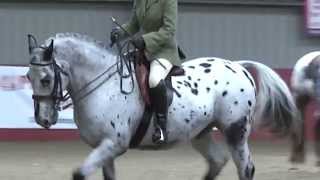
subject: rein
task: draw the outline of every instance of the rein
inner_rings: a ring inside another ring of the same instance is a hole
[[[35,109],[37,113],[38,101],[45,99],[52,99],[55,104],[55,109],[59,111],[66,109],[76,102],[80,101],[97,89],[114,75],[118,73],[120,77],[120,89],[121,93],[126,94],[131,94],[134,89],[133,68],[131,62],[134,62],[134,57],[130,53],[130,42],[126,42],[122,45],[118,42],[116,43],[118,51],[117,62],[112,65],[107,69],[103,72],[87,83],[83,86],[80,90],[76,91],[74,97],[78,96],[91,85],[99,79],[109,72],[116,66],[117,70],[114,72],[109,74],[107,78],[96,87],[84,94],[78,98],[75,98],[75,101],[61,107],[60,106],[61,102],[65,102],[71,98],[69,92],[63,95],[62,83],[61,78],[61,73],[67,76],[69,76],[56,62],[54,58],[50,63],[39,63],[31,62],[30,65],[39,66],[53,66],[54,74],[54,85],[52,91],[49,95],[32,95],[35,105]],[[123,89],[123,79],[128,79],[126,78],[130,78],[132,85],[131,90],[127,91]],[[127,74],[125,74],[125,69],[127,70]]]

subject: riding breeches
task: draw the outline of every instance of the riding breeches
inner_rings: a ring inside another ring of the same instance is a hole
[[[165,79],[168,74],[173,66],[168,60],[160,58],[161,59],[153,60],[151,63],[150,67],[149,84],[150,88],[153,88],[157,86],[161,80]]]

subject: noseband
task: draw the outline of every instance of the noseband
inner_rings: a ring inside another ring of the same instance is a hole
[[[61,73],[67,76],[69,75],[58,65],[54,59],[49,63],[40,63],[30,62],[30,65],[37,66],[51,66],[53,67],[54,75],[54,83],[52,91],[50,94],[51,95],[37,95],[33,94],[32,97],[34,101],[35,109],[35,113],[39,112],[38,111],[39,101],[44,100],[51,100],[54,102],[54,106],[55,110],[59,110],[57,111],[63,110],[70,106],[71,105],[67,105],[61,108],[60,105],[61,102],[63,102],[67,101],[70,97],[69,93],[66,93],[64,96],[63,93],[62,84]]]

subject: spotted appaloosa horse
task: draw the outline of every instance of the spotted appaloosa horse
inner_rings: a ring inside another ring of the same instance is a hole
[[[212,128],[217,127],[225,136],[234,161],[237,167],[240,180],[252,180],[255,169],[248,145],[248,138],[253,121],[258,119],[274,128],[283,131],[289,131],[296,122],[295,115],[296,109],[293,99],[284,81],[272,70],[263,64],[249,61],[233,62],[219,58],[211,57],[195,59],[182,64],[186,75],[172,77],[172,85],[174,90],[173,101],[169,108],[167,129],[169,144],[181,141],[191,141],[194,148],[200,152],[207,161],[209,169],[205,177],[206,180],[215,179],[225,164],[227,159],[225,152],[216,143],[211,136]],[[144,104],[138,88],[134,88],[132,94],[124,94],[120,92],[120,77],[117,66],[117,56],[90,38],[78,34],[70,33],[68,34],[60,34],[48,39],[44,45],[38,46],[35,39],[29,36],[30,68],[27,75],[32,85],[35,108],[35,117],[38,124],[46,128],[56,123],[57,119],[57,105],[63,100],[61,91],[66,90],[70,93],[74,106],[74,118],[82,139],[94,149],[79,168],[75,170],[73,176],[73,180],[83,180],[91,174],[98,168],[103,167],[104,180],[115,180],[114,167],[114,159],[128,150],[131,138],[135,133],[144,112]],[[152,143],[151,137],[155,127],[151,125],[142,141],[140,146],[157,146]],[[250,67],[256,70],[258,75],[259,92],[256,88],[255,81],[245,67]],[[124,89],[130,89],[132,82],[126,79],[122,79]]]
[[[316,52],[311,52],[303,56],[299,59],[294,67],[292,74],[291,83],[293,94],[298,108],[301,114],[301,118],[304,119],[305,117],[305,111],[306,107],[310,101],[314,98],[318,104],[320,101],[320,51],[314,51]],[[295,134],[291,135],[294,143],[292,149],[291,161],[296,162],[303,162],[305,159],[305,141],[304,143],[305,127],[303,122],[301,128],[302,142],[297,138]],[[320,119],[319,114],[316,117],[316,124],[314,128],[315,134],[315,151],[318,158],[317,166],[320,166]]]

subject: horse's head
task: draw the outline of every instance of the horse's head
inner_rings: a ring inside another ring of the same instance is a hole
[[[36,122],[43,127],[48,129],[52,125],[56,124],[58,117],[58,113],[60,102],[64,100],[63,91],[66,89],[69,82],[68,75],[68,66],[62,61],[57,62],[54,56],[54,42],[52,39],[50,45],[42,46],[38,46],[36,39],[32,35],[28,35],[29,52],[30,56],[29,70],[27,76],[31,84],[33,92],[34,108],[34,114]]]

